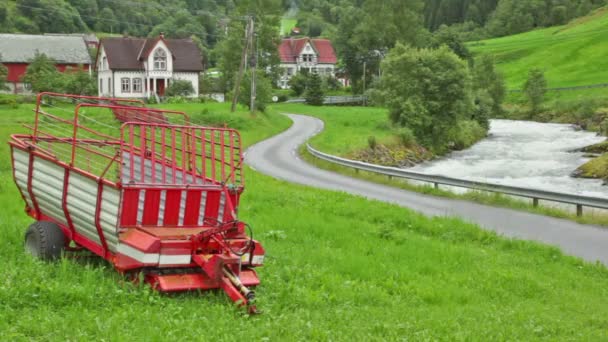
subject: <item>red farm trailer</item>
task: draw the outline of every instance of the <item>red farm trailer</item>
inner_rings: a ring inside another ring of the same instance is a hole
[[[48,93],[40,93],[37,98],[34,124],[27,126],[31,133],[12,135],[10,142],[14,180],[25,202],[27,214],[36,220],[28,229],[25,236],[26,251],[45,260],[57,259],[64,250],[80,251],[87,250],[107,260],[120,272],[126,275],[143,275],[146,282],[159,291],[170,292],[193,290],[223,289],[232,300],[254,312],[254,293],[249,287],[259,285],[259,279],[254,268],[263,264],[264,248],[247,234],[249,226],[237,219],[239,200],[244,188],[240,134],[232,129],[202,127],[191,124],[188,116],[180,112],[147,108],[139,101]]]

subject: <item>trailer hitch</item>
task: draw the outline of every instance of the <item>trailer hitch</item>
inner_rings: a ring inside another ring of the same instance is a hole
[[[254,304],[255,300],[255,292],[247,288],[240,280],[228,267],[224,266],[222,270],[225,277],[223,282],[226,283],[226,279],[228,280],[231,286],[227,288],[223,286],[224,289],[231,298],[237,302],[240,302],[240,305],[247,306],[248,314],[259,314],[259,312]]]

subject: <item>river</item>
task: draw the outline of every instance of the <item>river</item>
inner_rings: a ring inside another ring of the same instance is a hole
[[[442,175],[456,178],[575,194],[608,198],[608,186],[602,186],[602,181],[569,177],[571,173],[588,160],[583,153],[570,151],[603,141],[604,137],[599,137],[595,133],[575,130],[571,125],[504,120],[491,120],[490,136],[466,150],[454,152],[443,158],[418,165],[410,170],[431,174]]]

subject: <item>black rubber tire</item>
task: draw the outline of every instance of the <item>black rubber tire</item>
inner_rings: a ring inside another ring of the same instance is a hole
[[[45,261],[53,261],[60,258],[65,247],[65,235],[58,225],[54,223],[45,221],[37,221],[30,225],[25,234],[25,247],[26,251],[35,257]]]

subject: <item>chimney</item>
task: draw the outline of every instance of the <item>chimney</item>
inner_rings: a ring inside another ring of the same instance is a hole
[[[160,32],[160,38],[163,39],[164,39],[164,32]]]

